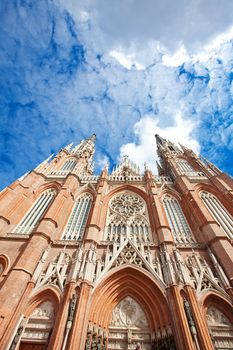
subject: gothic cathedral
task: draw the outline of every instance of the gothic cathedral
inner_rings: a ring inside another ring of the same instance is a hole
[[[98,177],[93,175],[93,158],[95,146],[95,135],[75,146],[69,145],[3,190],[0,195],[0,349],[5,350],[198,350],[233,350],[233,188],[232,179],[207,160],[182,145],[178,147],[156,134],[157,150],[160,160],[156,176],[145,166],[144,174],[126,155],[110,173],[106,166]]]

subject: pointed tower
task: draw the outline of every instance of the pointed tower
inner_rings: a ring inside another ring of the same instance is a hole
[[[94,166],[93,158],[95,150],[95,144],[96,136],[94,133],[91,137],[81,141],[81,142],[73,148],[73,143],[68,145],[59,151],[49,164],[47,160],[40,165],[36,170],[45,174],[51,177],[65,177],[71,172],[79,176],[87,176],[92,175]]]

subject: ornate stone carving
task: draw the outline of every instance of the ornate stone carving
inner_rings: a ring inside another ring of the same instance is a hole
[[[135,194],[131,192],[126,191],[117,195],[110,201],[109,206],[106,228],[105,236],[107,240],[112,241],[121,242],[127,237],[131,238],[133,241],[138,242],[147,243],[150,241],[149,226],[150,228],[147,211],[146,204],[142,198]]]
[[[66,252],[62,251],[61,251],[54,260],[48,266],[46,270],[41,273],[38,279],[37,278],[36,288],[40,288],[41,286],[50,284],[55,285],[63,291],[64,285],[66,281],[66,279],[68,275],[68,271],[70,266],[71,258]]]
[[[219,310],[212,306],[213,307],[208,308],[207,314],[206,316],[208,325],[210,326],[215,325],[224,325],[233,326],[226,316]]]
[[[29,339],[42,340],[46,341],[49,337],[54,321],[54,309],[53,304],[49,301],[45,301],[36,308],[34,310],[29,319],[24,331],[22,338],[25,339]]]
[[[144,202],[138,196],[128,193],[124,193],[117,196],[112,200],[110,204],[110,208],[115,212],[120,214],[126,216],[127,218],[137,213],[141,213],[143,211],[144,207]]]
[[[208,310],[206,315],[207,321],[212,339],[216,349],[233,349],[233,325],[227,317],[219,310],[213,306],[211,306]]]
[[[142,309],[138,303],[132,298],[128,296],[121,301],[115,308],[113,311],[111,320],[109,326],[109,334],[108,349],[136,349],[137,344],[143,345],[142,349],[150,350],[150,332],[148,322],[144,313]]]
[[[110,326],[124,326],[128,327],[129,326],[137,328],[144,328],[148,327],[148,323],[146,319],[145,315],[138,303],[132,298],[128,296],[120,302],[114,310],[112,316],[111,323],[110,321]]]

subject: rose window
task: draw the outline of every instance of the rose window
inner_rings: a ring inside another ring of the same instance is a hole
[[[131,194],[121,194],[113,199],[110,205],[112,210],[117,213],[118,213],[127,217],[129,217],[137,213],[140,213],[144,208],[144,204],[142,200],[138,197]]]

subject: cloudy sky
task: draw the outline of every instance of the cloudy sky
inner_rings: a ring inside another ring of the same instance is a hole
[[[233,140],[233,106],[232,102],[233,86],[233,0],[227,0],[48,0],[1,0],[0,5],[0,134],[0,189],[4,187],[70,142],[77,142],[93,133],[97,133],[96,157],[96,173],[108,162],[112,165],[125,153],[142,168],[145,160],[154,172],[156,159],[154,134],[156,133],[175,142],[180,142],[202,154],[222,169],[232,174]]]

